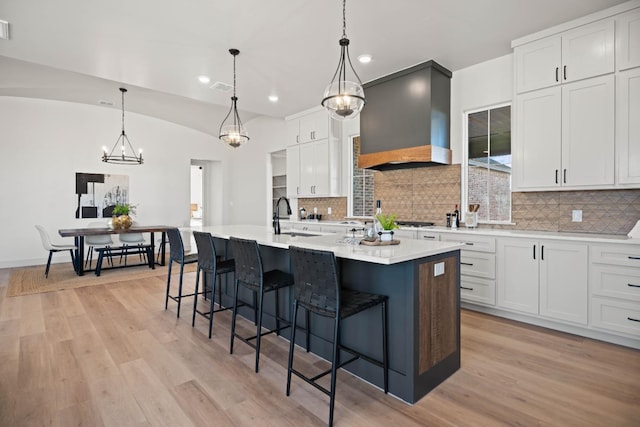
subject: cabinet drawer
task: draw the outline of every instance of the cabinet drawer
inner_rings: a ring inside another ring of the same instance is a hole
[[[444,241],[459,242],[465,244],[464,250],[495,253],[496,239],[492,237],[475,235],[446,233],[441,235],[441,240]]]
[[[634,300],[640,302],[640,269],[600,264],[592,264],[590,272],[592,283],[592,293],[596,295]]]
[[[590,259],[592,263],[597,263],[612,264],[640,268],[640,246],[634,245],[590,245]]]
[[[491,279],[495,279],[495,267],[496,263],[494,254],[470,251],[465,249],[461,251],[461,258],[460,262],[461,266],[461,274],[466,275]]]
[[[593,327],[635,336],[640,338],[640,303],[626,302],[593,297],[591,305],[591,315]]]
[[[417,231],[417,237],[419,240],[432,241],[439,241],[440,239],[440,235],[441,234],[427,231]]]
[[[495,293],[495,281],[475,277],[461,276],[461,299],[465,301],[490,305],[495,305],[496,300]]]
[[[416,231],[412,230],[401,230],[398,229],[394,230],[394,239],[403,239],[401,238],[408,239],[416,239]]]

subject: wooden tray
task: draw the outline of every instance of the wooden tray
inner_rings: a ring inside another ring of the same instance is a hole
[[[360,241],[361,244],[371,246],[381,246],[396,245],[400,244],[400,240],[395,239],[390,241],[378,241],[380,240],[372,241],[368,241],[364,239]]]

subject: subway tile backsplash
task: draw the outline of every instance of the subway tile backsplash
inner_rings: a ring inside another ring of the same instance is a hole
[[[640,189],[635,189],[623,190],[567,191],[512,193],[512,222],[516,225],[492,225],[480,224],[480,228],[490,228],[560,232],[599,233],[619,235],[626,235],[640,218]],[[375,188],[375,199],[381,199],[383,212],[396,214],[400,220],[413,221],[433,222],[437,225],[444,226],[447,212],[452,212],[456,203],[460,205],[461,194],[460,185],[460,165],[449,165],[376,172],[374,176]],[[323,220],[342,221],[347,215],[347,199],[343,197],[299,199],[298,207],[305,207],[310,214],[316,206]],[[572,222],[572,212],[576,209],[582,210],[582,222]],[[327,215],[328,207],[332,207],[332,215]]]

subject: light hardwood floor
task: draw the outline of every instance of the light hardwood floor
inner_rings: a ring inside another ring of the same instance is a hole
[[[165,280],[161,277],[20,297],[5,298],[10,269],[0,270],[0,426],[217,426],[324,426],[328,419],[328,399],[316,390],[294,378],[291,397],[285,397],[288,342],[271,335],[263,341],[260,374],[253,372],[254,356],[250,348],[237,341],[235,355],[228,354],[230,319],[228,312],[216,314],[213,339],[207,339],[207,322],[200,317],[194,328],[190,327],[191,304],[184,305],[183,318],[176,320],[174,304],[164,311]],[[493,426],[497,425],[548,426],[640,426],[640,351],[633,350],[468,311],[462,311],[462,369],[412,407],[341,371],[338,376],[335,426]],[[304,369],[327,364],[301,351],[296,353],[296,364]],[[195,280],[194,272],[185,275],[187,284]],[[247,328],[253,324],[240,320],[240,326]]]

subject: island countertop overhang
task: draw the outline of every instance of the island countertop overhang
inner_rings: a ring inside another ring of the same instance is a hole
[[[379,264],[389,265],[413,260],[458,250],[463,246],[461,243],[440,241],[425,241],[409,239],[402,239],[400,244],[396,245],[375,246],[355,245],[346,243],[344,236],[331,233],[320,233],[316,236],[294,236],[287,234],[274,234],[270,227],[253,225],[221,225],[213,226],[194,227],[195,230],[211,233],[215,237],[227,239],[231,236],[241,238],[255,240],[261,245],[284,249],[295,246],[313,249],[331,251],[337,256],[335,257]]]

